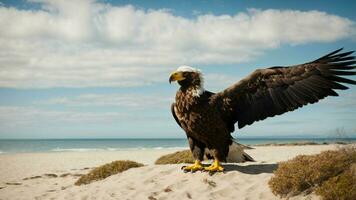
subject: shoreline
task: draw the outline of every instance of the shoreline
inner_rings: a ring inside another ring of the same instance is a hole
[[[91,148],[87,147],[83,148],[56,148],[48,150],[38,151],[8,151],[0,150],[0,155],[13,154],[23,154],[30,153],[28,154],[37,153],[67,153],[65,152],[72,153],[85,153],[98,152],[96,153],[105,152],[124,152],[131,151],[129,152],[136,151],[153,151],[157,150],[170,151],[178,151],[185,150],[189,149],[188,143],[187,146],[162,147],[139,147],[121,148],[115,147],[95,148]],[[317,145],[345,145],[356,144],[356,140],[352,140],[350,141],[344,140],[329,142],[316,142],[309,140],[303,140],[295,142],[296,141],[286,142],[271,142],[263,143],[249,144],[241,143],[244,141],[235,140],[239,143],[249,148],[265,146],[294,146]]]

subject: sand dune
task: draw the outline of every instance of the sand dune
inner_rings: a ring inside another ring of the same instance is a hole
[[[277,162],[290,159],[297,155],[304,154],[308,155],[318,153],[324,150],[335,149],[336,145],[310,145],[305,146],[261,146],[246,151],[258,161],[240,164],[225,164],[226,172],[211,176],[204,172],[184,173],[179,169],[184,165],[153,165],[154,161],[161,155],[175,151],[171,150],[130,151],[77,153],[71,152],[60,153],[4,154],[0,155],[0,199],[89,199],[148,199],[152,200],[179,199],[278,199],[269,189],[267,183],[277,166]],[[129,159],[144,163],[144,167],[131,169],[127,171],[87,185],[73,186],[80,174],[86,173],[91,168],[112,161],[121,159]],[[313,195],[298,196],[291,199],[319,199]]]

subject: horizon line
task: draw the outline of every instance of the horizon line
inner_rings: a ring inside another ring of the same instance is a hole
[[[159,139],[166,140],[182,139],[186,139],[188,138],[182,137],[176,137],[172,138],[168,137],[153,137],[149,138],[139,137],[135,138],[113,137],[99,137],[97,138],[0,138],[0,140],[111,140],[109,139],[118,140],[152,140]],[[316,137],[310,136],[253,136],[249,137],[243,136],[245,137],[234,138],[232,138],[236,140],[243,139],[356,139],[356,136],[335,137],[327,136],[314,136]]]

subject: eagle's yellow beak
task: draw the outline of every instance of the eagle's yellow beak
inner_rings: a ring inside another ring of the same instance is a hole
[[[173,72],[170,76],[169,81],[170,84],[172,81],[180,81],[185,79],[185,77],[184,77],[182,72],[178,72],[177,71]]]

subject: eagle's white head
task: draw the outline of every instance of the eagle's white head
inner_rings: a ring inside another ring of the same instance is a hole
[[[179,67],[170,75],[169,82],[176,81],[184,88],[191,88],[193,92],[193,96],[200,96],[204,91],[204,81],[203,76],[200,70],[189,66],[184,65]]]
[[[200,73],[202,72],[198,69],[194,68],[190,66],[185,65],[181,65],[183,66],[178,67],[176,71],[185,72],[193,72]]]

